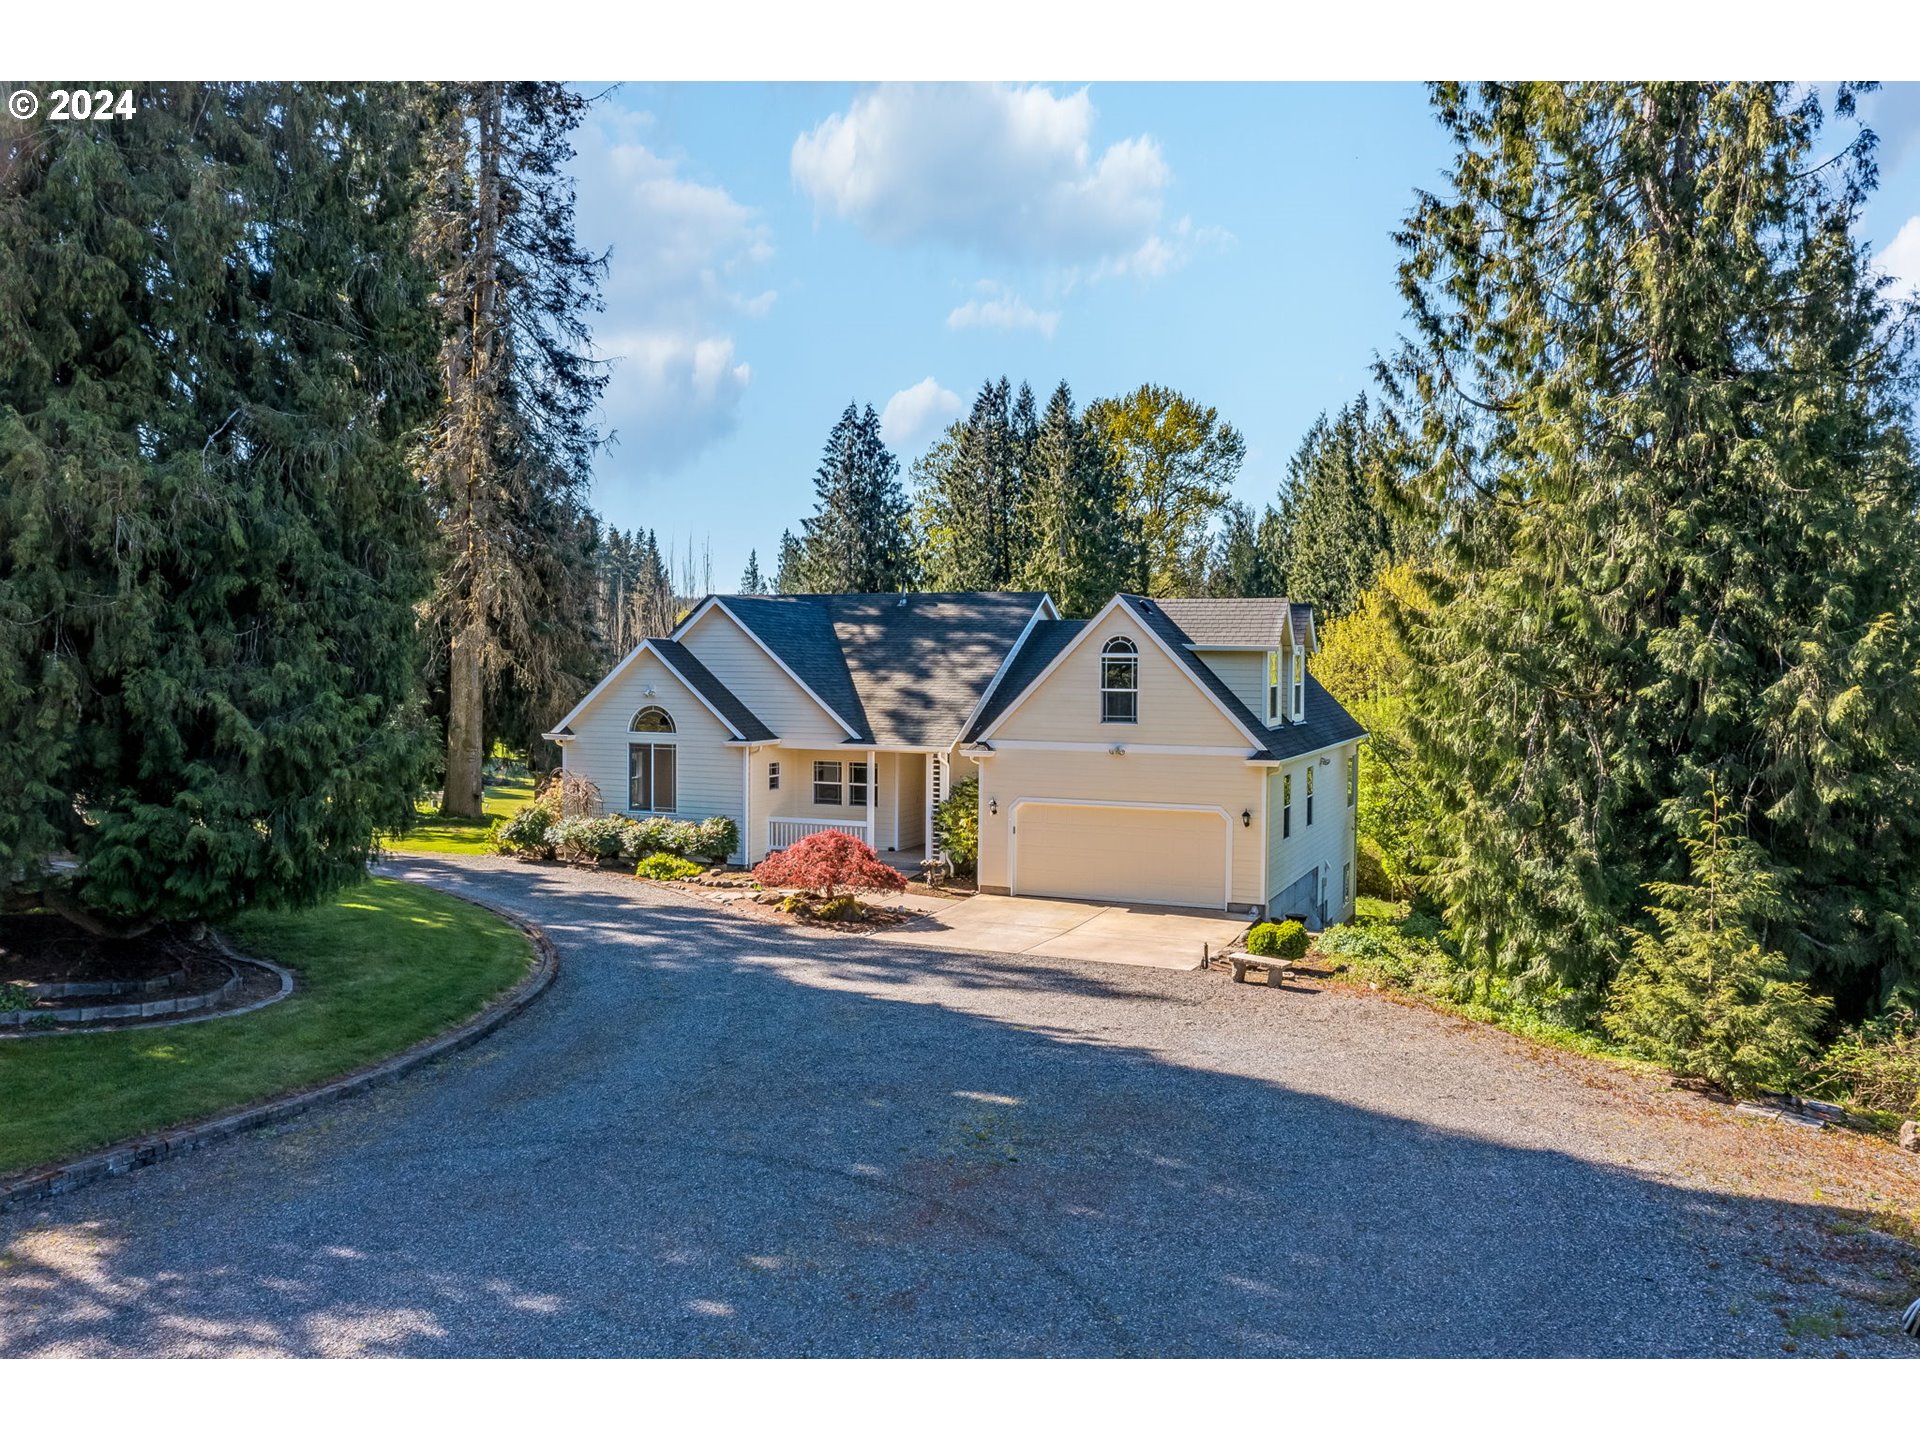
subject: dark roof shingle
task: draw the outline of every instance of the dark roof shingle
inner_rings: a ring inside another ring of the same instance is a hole
[[[947,593],[830,594],[811,597],[827,614],[865,715],[873,744],[943,746],[953,741],[1046,597],[1040,592],[951,592]]]

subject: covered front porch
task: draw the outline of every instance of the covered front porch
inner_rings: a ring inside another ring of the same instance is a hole
[[[957,761],[946,752],[847,748],[831,750],[771,746],[754,750],[748,786],[751,802],[747,836],[753,861],[820,831],[841,830],[869,844],[882,859],[906,873],[917,875],[930,850],[933,808],[950,792]],[[975,768],[971,760],[959,759],[958,767],[970,772]]]

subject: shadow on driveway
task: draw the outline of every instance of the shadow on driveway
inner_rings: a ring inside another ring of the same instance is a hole
[[[1725,1226],[1717,1197],[1666,1187],[1538,1143],[1507,1143],[1337,1100],[1276,1078],[1322,1064],[1310,1024],[1274,1027],[1276,995],[1230,993],[1217,977],[1078,968],[900,949],[776,928],[612,878],[408,857],[395,871],[491,899],[544,924],[562,952],[562,975],[543,1003],[475,1049],[359,1101],[0,1219],[0,1353],[495,1355],[1651,1355],[1777,1352],[1774,1317],[1744,1312],[1768,1276],[1707,1242]],[[1361,1062],[1409,1088],[1397,1109],[1422,1103],[1420,1070],[1385,1051]]]

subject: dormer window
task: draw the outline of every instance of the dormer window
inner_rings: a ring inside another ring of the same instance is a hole
[[[1281,688],[1280,655],[1277,650],[1268,652],[1267,659],[1267,722],[1270,726],[1278,723],[1281,717]]]
[[[1304,693],[1305,671],[1304,654],[1297,645],[1292,652],[1292,668],[1291,683],[1292,687],[1291,708],[1292,719],[1296,722],[1304,720]]]
[[[1115,637],[1104,644],[1101,658],[1100,681],[1102,723],[1138,723],[1138,654],[1136,645],[1126,637]]]

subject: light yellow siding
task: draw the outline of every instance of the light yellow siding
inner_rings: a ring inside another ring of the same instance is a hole
[[[641,813],[628,810],[628,746],[631,740],[660,741],[666,736],[631,736],[628,729],[634,715],[644,706],[657,705],[669,712],[675,726],[677,790],[675,817],[697,820],[724,814],[744,827],[741,753],[726,744],[731,734],[655,655],[647,652],[628,668],[575,723],[576,735],[563,746],[563,765],[569,773],[584,776],[596,784],[606,813]]]
[[[1088,741],[1125,744],[1176,744],[1212,747],[1238,746],[1244,755],[1253,748],[1248,739],[1188,673],[1164,653],[1159,644],[1123,611],[1115,611],[1076,642],[1054,671],[1032,689],[992,728],[989,745],[1008,739]],[[1102,723],[1099,673],[1103,646],[1116,635],[1133,639],[1139,654],[1138,723]]]
[[[787,745],[837,746],[847,735],[823,710],[730,616],[714,606],[678,638],[752,712]]]
[[[1007,890],[1011,884],[1009,862],[1015,806],[1022,800],[1080,800],[1209,807],[1225,812],[1231,849],[1231,894],[1234,907],[1257,907],[1264,901],[1259,816],[1263,772],[1235,757],[1132,752],[1117,757],[1103,751],[1016,749],[995,752],[981,764],[981,825],[979,882],[987,890]]]
[[[1346,766],[1356,747],[1352,743],[1292,761],[1271,772],[1268,784],[1269,830],[1268,884],[1270,901],[1284,894],[1302,877],[1318,869],[1326,873],[1326,923],[1336,923],[1352,916],[1352,886],[1345,906],[1341,900],[1342,867],[1355,864],[1356,809],[1346,803]],[[1292,836],[1283,838],[1282,798],[1285,775],[1293,776]],[[1305,775],[1311,766],[1315,775],[1314,817],[1312,825],[1306,824]]]

